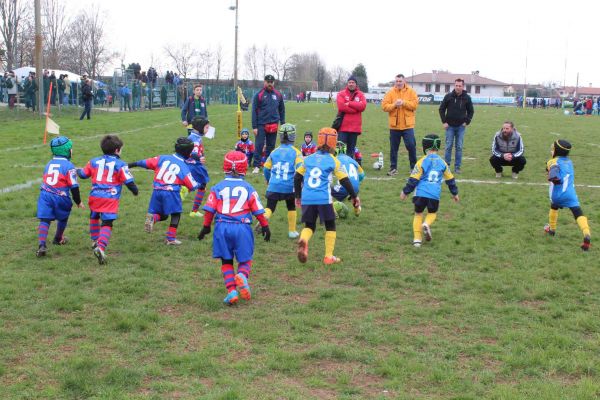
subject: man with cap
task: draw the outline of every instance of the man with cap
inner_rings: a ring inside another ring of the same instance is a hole
[[[366,99],[363,93],[359,88],[357,84],[357,78],[352,74],[347,81],[347,86],[337,94],[337,105],[339,113],[344,113],[341,125],[338,132],[338,140],[346,144],[346,154],[353,159],[358,136],[362,133],[362,113],[366,108]]]
[[[285,124],[285,106],[283,97],[281,93],[274,89],[274,84],[275,78],[269,74],[264,77],[264,88],[254,95],[252,102],[252,126],[255,137],[255,149],[253,161],[254,168],[252,173],[255,174],[260,172],[259,168],[261,163],[262,149],[266,142],[266,158],[275,147],[279,122]]]
[[[93,98],[92,81],[86,76],[88,75],[84,74],[81,80],[81,97],[84,107],[84,109],[80,117],[81,121],[87,115],[88,121],[91,117],[91,110]]]

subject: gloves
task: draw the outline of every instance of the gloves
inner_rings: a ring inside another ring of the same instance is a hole
[[[361,206],[361,202],[358,196],[353,199],[352,198],[352,203],[355,209],[360,207]]]
[[[131,162],[133,163],[128,163],[128,168],[132,168],[137,167],[137,163],[135,162]]]
[[[268,225],[266,226],[261,227],[261,233],[264,238],[265,241],[268,242],[270,241],[271,234],[269,226]]]
[[[203,226],[203,227],[198,235],[198,240],[203,240],[205,236],[211,232],[211,227],[209,226]]]

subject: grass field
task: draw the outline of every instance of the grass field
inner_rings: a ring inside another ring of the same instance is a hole
[[[594,234],[600,223],[599,137],[600,118],[564,116],[560,110],[527,110],[479,106],[465,139],[463,174],[457,178],[462,202],[454,204],[445,185],[432,241],[417,250],[412,245],[412,202],[398,200],[409,170],[405,149],[399,154],[401,174],[392,179],[371,168],[370,153],[384,151],[388,168],[387,116],[372,104],[364,114],[364,134],[359,140],[367,176],[361,188],[363,214],[339,222],[336,252],[345,262],[334,266],[321,265],[324,250],[322,226],[311,241],[308,264],[297,262],[294,243],[287,238],[286,214],[282,203],[271,220],[272,242],[257,241],[251,284],[253,301],[228,308],[221,303],[225,293],[218,261],[211,259],[212,240],[196,241],[200,223],[184,214],[178,236],[185,243],[177,249],[162,245],[166,224],[159,224],[150,236],[142,230],[151,190],[152,173],[137,169],[133,171],[141,194],[136,199],[125,189],[108,251],[108,265],[100,267],[89,248],[88,211],[73,209],[66,235],[72,240],[67,246],[51,246],[48,257],[37,260],[36,206],[40,176],[51,152],[42,144],[42,122],[21,112],[18,121],[5,109],[0,110],[0,188],[0,215],[0,399],[364,399],[599,399],[600,393],[600,264],[596,241],[588,254],[580,251],[581,234],[568,210],[561,211],[556,238],[543,236],[549,206],[544,170],[551,143],[558,137],[572,141],[578,194]],[[132,161],[172,151],[173,140],[184,134],[176,109],[142,113],[94,113],[92,121],[78,121],[75,113],[65,112],[55,120],[74,142],[74,164],[81,166],[100,153],[99,140],[104,133],[117,132],[124,141],[123,160]],[[492,136],[506,118],[514,121],[525,142],[528,164],[517,182],[507,177],[497,182],[488,161]],[[208,110],[218,138],[205,143],[212,184],[221,179],[222,155],[234,145],[234,108],[214,105]],[[331,124],[336,111],[329,104],[287,104],[288,122],[296,123],[300,132]],[[421,106],[417,116],[417,142],[428,132],[442,133],[436,106]],[[262,195],[266,186],[259,176],[247,177]],[[82,194],[86,199],[90,181],[81,182]],[[15,187],[30,181],[31,187]]]

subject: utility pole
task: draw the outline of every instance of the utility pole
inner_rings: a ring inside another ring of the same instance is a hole
[[[239,4],[238,0],[236,0],[235,7],[235,40],[234,63],[234,89],[237,93],[238,81],[238,16]]]
[[[38,97],[37,101],[38,105],[38,111],[40,118],[43,114],[44,103],[43,94],[42,54],[42,44],[41,21],[41,0],[35,0],[34,6],[35,10],[35,56],[36,76],[38,83]]]

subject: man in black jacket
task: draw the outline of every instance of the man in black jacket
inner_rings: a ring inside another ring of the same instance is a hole
[[[466,126],[470,124],[474,114],[471,98],[464,90],[464,80],[459,78],[455,80],[455,89],[446,95],[440,105],[439,110],[440,115],[443,126],[446,132],[445,141],[445,161],[450,167],[452,159],[452,150],[454,144],[456,148],[454,170],[455,174],[460,174],[461,169],[463,142]]]
[[[83,119],[86,114],[88,121],[91,117],[91,107],[93,99],[92,83],[90,79],[87,78],[87,75],[83,75],[82,79],[81,94],[82,99],[84,107],[84,110],[80,117],[80,120],[84,120]]]

